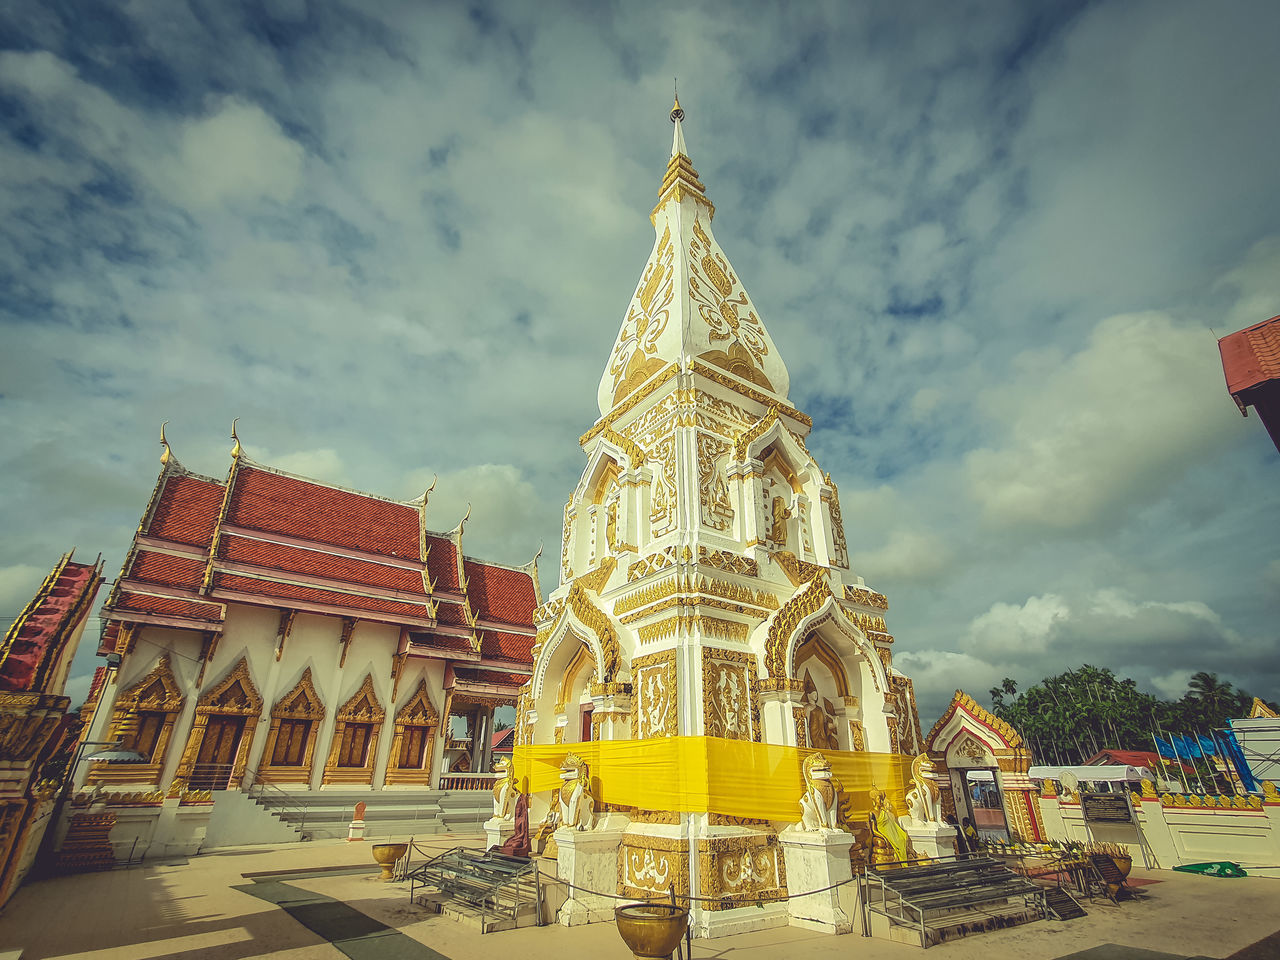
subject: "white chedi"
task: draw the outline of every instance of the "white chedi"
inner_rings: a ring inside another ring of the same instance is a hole
[[[842,795],[842,786],[839,780],[833,776],[829,761],[822,753],[814,753],[807,757],[802,766],[805,785],[805,792],[801,798],[802,818],[797,828],[807,831],[829,830],[846,831],[841,819],[840,806]]]

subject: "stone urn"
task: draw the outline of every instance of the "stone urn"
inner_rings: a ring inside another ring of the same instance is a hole
[[[371,849],[375,862],[381,866],[382,873],[380,879],[384,881],[389,881],[393,879],[393,869],[396,862],[404,856],[408,848],[408,843],[382,843],[373,845]]]
[[[668,960],[688,929],[689,909],[669,903],[639,903],[616,906],[614,911],[617,929],[623,940],[638,960]]]

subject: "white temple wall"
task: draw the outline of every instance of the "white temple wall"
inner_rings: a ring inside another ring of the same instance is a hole
[[[1280,803],[1269,803],[1258,809],[1165,806],[1159,799],[1133,796],[1132,801],[1136,819],[1134,824],[1095,823],[1084,820],[1080,802],[1058,797],[1041,797],[1039,801],[1043,825],[1049,840],[1087,842],[1092,841],[1116,843],[1126,847],[1136,864],[1165,869],[1184,864],[1224,860],[1237,862],[1246,868],[1280,864]]]

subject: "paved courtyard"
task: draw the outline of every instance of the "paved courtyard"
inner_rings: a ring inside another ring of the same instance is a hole
[[[221,960],[267,956],[281,960],[468,960],[474,958],[627,960],[630,955],[610,923],[574,928],[532,927],[480,936],[475,930],[410,905],[406,885],[380,883],[367,844],[325,841],[284,846],[223,849],[188,861],[132,867],[30,882],[17,893],[0,918],[0,954],[21,949],[23,960]],[[931,947],[928,956],[937,960],[989,960],[994,957],[1056,958],[1079,955],[1081,960],[1153,960],[1168,956],[1225,958],[1275,933],[1280,926],[1280,880],[1262,877],[1228,880],[1134,868],[1135,879],[1159,881],[1141,886],[1140,899],[1114,906],[1104,900],[1085,904],[1089,916],[1067,923],[1042,921]],[[919,947],[849,936],[833,937],[789,927],[693,944],[694,959],[741,960],[803,956],[808,960],[842,957],[889,958],[921,957]],[[1248,952],[1249,960],[1280,956],[1280,940]],[[430,846],[442,850],[461,842],[479,844],[475,838],[432,837]],[[368,865],[367,873],[329,872],[325,869]]]

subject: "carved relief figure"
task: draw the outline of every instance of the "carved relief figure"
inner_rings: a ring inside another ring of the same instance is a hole
[[[708,719],[708,735],[731,739],[750,739],[749,681],[744,667],[716,662],[712,668],[716,673],[712,684],[713,695],[710,701],[711,710]]]
[[[808,734],[809,746],[816,749],[839,750],[837,726],[833,716],[835,710],[829,700],[821,699],[810,674],[806,671],[804,683],[804,692],[808,713]],[[823,704],[818,706],[820,698]]]
[[[591,830],[595,823],[595,801],[591,791],[589,767],[586,762],[574,754],[569,754],[562,763],[560,776],[562,783],[557,796],[558,825],[581,831]]]
[[[799,829],[813,831],[824,829],[843,830],[840,814],[842,786],[839,780],[833,776],[829,762],[823,754],[815,753],[807,757],[802,766],[805,785],[805,791],[801,799],[802,817]]]
[[[912,781],[914,785],[906,796],[911,818],[915,823],[942,823],[942,803],[939,789],[932,777],[935,768],[926,753],[919,753],[912,762]]]
[[[771,521],[769,539],[776,544],[785,545],[787,541],[787,522],[792,515],[786,504],[786,500],[780,496],[774,496],[771,503]]]
[[[614,499],[609,503],[607,511],[606,528],[606,540],[609,551],[611,552],[616,549],[617,539],[618,500]]]

